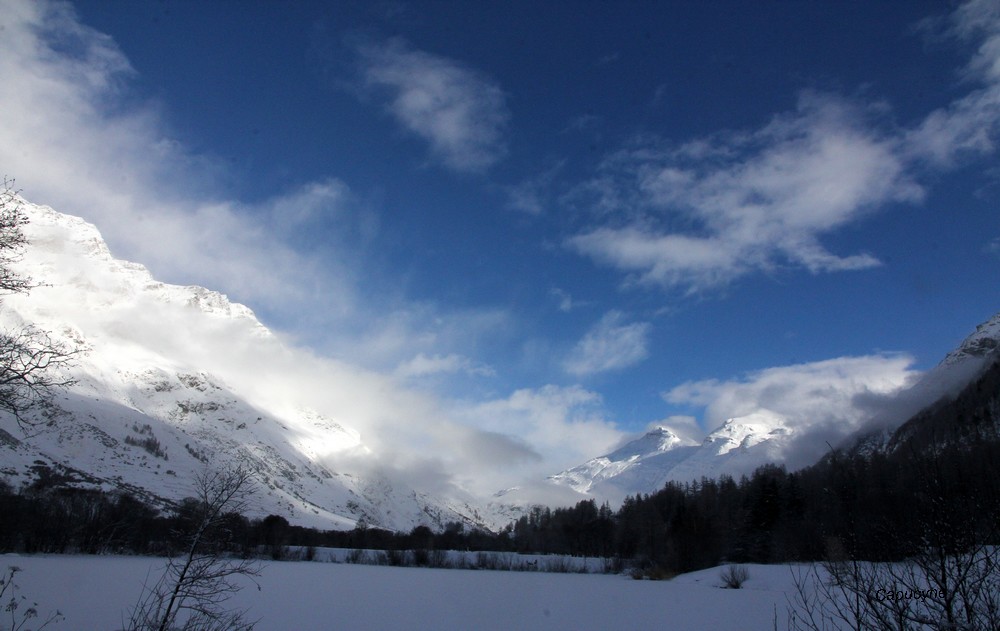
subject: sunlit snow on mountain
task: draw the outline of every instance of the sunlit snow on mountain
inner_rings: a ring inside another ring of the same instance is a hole
[[[80,481],[135,490],[145,496],[176,500],[188,493],[193,474],[202,469],[245,463],[256,471],[262,488],[258,511],[283,514],[297,522],[326,527],[351,527],[359,520],[388,528],[408,528],[417,523],[438,525],[451,520],[479,523],[479,516],[466,502],[472,498],[453,486],[449,496],[432,495],[403,480],[402,470],[384,466],[374,451],[388,448],[372,429],[394,416],[402,424],[428,404],[379,376],[351,370],[288,345],[261,324],[251,310],[205,288],[168,285],[155,281],[144,267],[115,259],[93,226],[45,207],[23,204],[31,222],[26,231],[30,245],[18,268],[43,284],[26,295],[6,296],[1,319],[9,327],[31,322],[80,352],[71,373],[78,382],[34,419],[46,422],[25,436],[10,417],[2,420],[6,445],[4,472],[15,483],[39,465],[71,467]]]

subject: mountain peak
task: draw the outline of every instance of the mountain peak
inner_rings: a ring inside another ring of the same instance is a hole
[[[737,448],[749,448],[763,441],[783,436],[789,433],[785,420],[782,416],[768,411],[763,410],[744,416],[727,419],[720,427],[707,436],[703,442],[704,446],[721,455]]]
[[[438,526],[455,520],[478,525],[484,522],[458,491],[446,498],[429,496],[402,479],[387,476],[353,424],[350,411],[328,394],[340,375],[329,363],[284,345],[247,308],[208,288],[160,283],[145,266],[115,258],[95,225],[19,199],[29,222],[23,227],[28,244],[16,270],[42,284],[29,293],[5,296],[0,325],[13,328],[28,322],[50,333],[53,340],[81,350],[69,374],[77,382],[38,414],[38,431],[20,441],[0,441],[1,474],[17,485],[31,482],[40,466],[74,472],[72,484],[123,489],[164,505],[187,495],[189,481],[206,467],[246,466],[252,470],[259,489],[259,511],[283,515],[295,523],[326,528],[352,526],[359,520],[384,528],[407,530],[419,524]],[[0,415],[0,438],[21,433],[10,415]]]
[[[18,197],[22,209],[29,220],[24,230],[30,245],[18,267],[26,274],[44,283],[30,298],[20,301],[26,305],[42,304],[47,297],[61,301],[69,300],[82,305],[116,310],[142,303],[171,304],[214,316],[242,321],[258,336],[271,336],[270,332],[247,306],[233,302],[224,294],[196,285],[181,286],[160,282],[141,264],[115,258],[97,227],[81,218],[63,214],[47,206],[33,204]]]
[[[944,364],[955,364],[970,358],[983,359],[995,351],[1000,344],[1000,312],[988,320],[978,325],[975,331],[971,334],[960,344],[958,348],[948,354],[942,362]]]
[[[644,435],[625,444],[604,457],[612,461],[620,461],[632,458],[643,457],[667,451],[683,444],[696,444],[692,441],[687,441],[681,438],[668,427],[658,426],[647,431]]]
[[[582,493],[589,493],[596,487],[601,487],[615,495],[621,482],[626,480],[633,481],[641,479],[644,486],[662,484],[662,464],[664,460],[676,461],[697,445],[696,441],[682,438],[668,427],[658,426],[606,455],[592,459],[583,464],[549,477],[550,482],[571,488]],[[652,475],[656,480],[649,480]]]

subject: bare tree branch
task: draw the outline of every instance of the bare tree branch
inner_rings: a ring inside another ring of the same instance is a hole
[[[23,210],[21,198],[13,188],[13,181],[5,177],[0,188],[0,293],[26,293],[35,286],[30,278],[17,273],[10,267],[22,258],[24,249],[28,242],[22,228],[30,222]]]
[[[50,402],[56,391],[71,385],[76,381],[65,374],[64,369],[71,366],[77,351],[53,340],[49,334],[31,325],[26,325],[16,330],[0,330],[0,409],[13,415],[22,429],[26,431],[39,422],[28,416],[27,412]],[[28,241],[23,231],[29,220],[22,207],[23,201],[12,188],[13,182],[5,178],[0,186],[0,294],[26,293],[37,286],[30,278],[16,271],[12,266],[20,261]]]
[[[131,631],[172,630],[196,631],[251,630],[255,624],[244,619],[244,612],[224,610],[223,604],[241,588],[237,581],[241,577],[259,577],[259,563],[250,559],[233,559],[226,556],[231,534],[226,528],[226,516],[233,513],[243,513],[247,508],[254,488],[249,469],[241,467],[223,471],[206,471],[195,479],[195,498],[184,506],[191,510],[186,552],[182,557],[170,560],[162,577],[152,588],[146,589],[144,595],[132,612],[127,628]]]
[[[789,602],[789,629],[819,631],[829,629],[846,629],[888,631],[937,631],[945,629],[959,631],[1000,631],[1000,548],[994,544],[1000,537],[1000,525],[987,516],[996,514],[996,505],[978,496],[948,497],[941,463],[933,458],[917,462],[923,480],[914,494],[924,510],[919,517],[920,538],[909,557],[898,561],[862,561],[855,558],[838,558],[821,563],[823,573],[814,567],[810,572],[794,574],[795,592]]]

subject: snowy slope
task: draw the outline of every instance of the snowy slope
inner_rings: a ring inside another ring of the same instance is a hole
[[[779,460],[792,435],[783,418],[773,413],[759,412],[743,417],[729,419],[700,443],[680,437],[667,428],[657,428],[613,452],[549,477],[551,483],[570,487],[578,492],[618,502],[625,496],[656,491],[669,481],[687,482],[705,477],[715,478],[724,474],[737,476],[751,471],[762,464]]]
[[[864,427],[844,441],[844,445],[860,454],[868,454],[886,449],[894,439],[895,431],[912,419],[940,401],[950,399],[964,388],[976,380],[1000,358],[1000,312],[982,323],[937,365],[926,373],[911,387],[897,396],[893,405],[883,412],[876,415]]]
[[[681,440],[668,429],[658,428],[610,453],[549,477],[549,483],[570,488],[580,493],[619,502],[625,495],[655,492],[668,481],[689,482],[704,477],[715,478],[724,474],[735,476],[748,474],[765,463],[783,463],[795,447],[795,442],[816,429],[807,418],[789,418],[765,408],[744,416],[729,419],[707,436],[700,445]],[[880,385],[886,398],[880,410],[866,419],[844,415],[842,421],[846,427],[856,430],[844,443],[862,451],[869,451],[883,448],[895,429],[919,412],[944,396],[955,393],[982,373],[1000,353],[1000,313],[981,325],[937,365],[908,388],[892,393]]]
[[[918,402],[922,407],[947,394],[953,394],[970,382],[985,369],[995,356],[1000,343],[1000,312],[981,324],[936,366],[925,374],[912,390],[912,396],[919,396]]]
[[[637,488],[659,488],[665,481],[664,477],[670,469],[691,455],[691,451],[697,447],[697,442],[681,438],[668,428],[658,427],[639,438],[606,455],[595,458],[578,466],[549,477],[550,482],[568,486],[581,493],[589,493],[593,491],[598,495],[614,494],[615,488],[627,492]]]
[[[323,382],[337,377],[336,369],[287,346],[258,321],[251,310],[205,288],[169,285],[156,281],[143,266],[115,259],[94,226],[46,207],[23,203],[30,222],[25,231],[30,244],[18,269],[43,285],[26,294],[4,297],[0,326],[11,329],[27,322],[51,333],[53,338],[81,352],[71,373],[78,383],[57,398],[55,406],[35,416],[46,424],[26,435],[10,417],[0,419],[0,473],[16,486],[32,479],[41,467],[71,473],[78,483],[129,489],[148,497],[175,500],[189,494],[192,475],[204,468],[244,463],[256,472],[259,485],[258,513],[280,513],[294,522],[326,528],[351,527],[361,518],[370,525],[401,529],[453,520],[476,522],[475,509],[464,499],[433,498],[383,474],[349,418],[336,418],[309,405],[309,401],[319,401]],[[282,365],[310,363],[325,371],[315,384],[298,384],[283,375]]]

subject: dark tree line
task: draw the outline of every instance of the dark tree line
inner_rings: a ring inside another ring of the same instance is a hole
[[[986,443],[947,448],[932,454],[901,453],[866,457],[840,453],[809,469],[792,473],[779,466],[767,465],[738,481],[727,477],[690,483],[670,483],[658,493],[627,498],[618,511],[596,510],[591,500],[567,509],[538,509],[517,521],[508,532],[516,550],[619,557],[632,560],[640,567],[655,567],[671,572],[684,572],[730,562],[771,563],[846,558],[874,560],[896,560],[912,557],[930,542],[941,542],[957,548],[974,541],[1000,543],[1000,483],[996,463],[1000,461],[1000,444]]]
[[[1000,476],[996,475],[1000,443],[984,441],[918,454],[904,451],[866,456],[836,453],[818,465],[793,473],[779,466],[768,465],[737,481],[728,477],[689,483],[670,483],[657,493],[628,497],[617,511],[588,499],[566,509],[536,507],[497,534],[450,523],[438,533],[423,525],[402,533],[363,527],[347,531],[324,531],[293,525],[277,514],[254,520],[235,512],[221,518],[232,553],[244,556],[263,555],[281,559],[289,546],[359,548],[389,550],[485,550],[618,557],[642,567],[681,573],[722,563],[810,561],[839,557],[878,560],[902,559],[915,555],[928,540],[984,540],[999,543],[997,527],[1000,522]],[[177,536],[197,514],[197,502],[186,499],[167,511],[159,511],[131,495],[35,484],[18,490],[0,485],[0,551],[170,554],[184,544]]]
[[[65,477],[45,467],[36,467],[36,481],[17,489],[0,480],[0,552],[174,555],[183,552],[194,524],[201,518],[204,502],[194,497],[184,499],[167,508],[155,507],[129,492],[119,491],[108,492],[67,486]],[[239,512],[230,511],[218,517],[213,528],[225,534],[216,539],[225,542],[226,551],[236,557],[267,556],[277,559],[287,556],[288,546],[360,548],[384,550],[424,550],[443,549],[490,550],[511,550],[508,538],[478,529],[467,529],[461,522],[449,523],[438,533],[425,526],[417,526],[409,532],[396,532],[363,526],[347,531],[325,531],[290,524],[284,516],[272,515],[261,518],[250,518]]]
[[[923,554],[929,546],[957,552],[975,545],[1000,543],[1000,441],[997,426],[1000,416],[1000,365],[995,365],[956,397],[941,401],[907,423],[888,440],[886,449],[834,450],[818,464],[794,473],[770,464],[738,480],[727,477],[684,483],[672,482],[656,493],[629,497],[615,513],[588,500],[568,509],[537,509],[517,521],[506,531],[516,550],[622,557],[642,566],[680,573],[723,563],[811,561],[830,559],[901,560]]]

